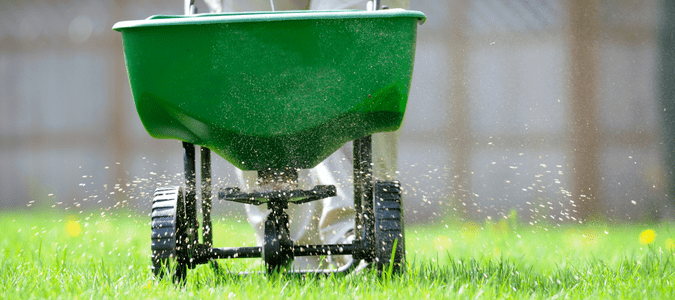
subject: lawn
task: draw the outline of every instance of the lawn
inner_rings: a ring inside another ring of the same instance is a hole
[[[348,276],[308,277],[252,275],[243,277],[217,273],[205,265],[189,272],[187,283],[183,286],[175,286],[168,280],[158,281],[153,279],[150,269],[150,233],[148,217],[120,210],[70,214],[61,210],[46,210],[0,212],[0,299],[29,299],[33,298],[90,299],[116,298],[135,299],[211,298],[258,299],[300,298],[341,299],[349,298],[366,299],[428,298],[433,299],[519,298],[536,299],[616,298],[623,299],[675,299],[675,241],[675,223],[641,224],[521,224],[514,218],[480,224],[446,221],[431,225],[406,226],[408,264],[404,275],[385,278],[369,271]],[[253,232],[244,220],[219,219],[214,224],[215,246],[254,245]],[[261,270],[260,260],[248,259],[241,261],[219,261],[228,270]]]

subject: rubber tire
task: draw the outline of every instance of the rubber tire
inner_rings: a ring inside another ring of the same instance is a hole
[[[283,211],[281,215],[274,218],[274,214],[272,211],[268,216],[264,224],[264,241],[262,249],[262,257],[267,269],[268,274],[269,274],[281,271],[289,270],[294,259],[293,252],[293,242],[290,237],[290,232],[287,226],[289,225],[283,226],[282,224],[289,224],[289,216]]]
[[[185,210],[185,198],[181,187],[176,186],[170,187],[162,187],[156,189],[152,200],[151,229],[152,270],[154,275],[161,279],[168,273],[175,281],[180,281],[184,280],[187,272],[186,256],[186,247],[182,246],[186,240],[187,226]]]
[[[375,263],[379,271],[387,271],[390,265],[392,252],[396,240],[396,246],[393,265],[393,273],[399,273],[404,270],[403,266],[405,261],[405,248],[404,229],[403,208],[401,198],[401,190],[399,181],[375,182],[374,190],[375,248]]]

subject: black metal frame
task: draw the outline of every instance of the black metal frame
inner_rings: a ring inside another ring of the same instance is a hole
[[[289,190],[264,192],[242,193],[239,188],[223,188],[218,193],[218,199],[223,200],[247,204],[258,205],[268,203],[274,199],[283,199],[289,203],[300,204],[336,196],[337,194],[337,189],[331,185],[318,185],[310,190]]]
[[[356,238],[354,242],[362,244],[353,255],[355,260],[365,260],[370,262],[374,259],[375,251],[374,194],[374,185],[372,155],[372,137],[370,135],[353,141],[353,160],[354,194],[354,206],[356,211],[355,224],[355,229]]]
[[[262,247],[213,248],[211,216],[212,201],[211,166],[211,154],[208,148],[200,147],[200,157],[202,225],[202,244],[198,241],[199,223],[197,216],[196,154],[194,144],[183,142],[185,178],[185,211],[187,247],[187,257],[177,258],[191,268],[196,265],[223,258],[249,258],[262,257],[268,266],[268,273],[290,264],[295,256],[338,255],[352,255],[355,261],[364,260],[371,263],[375,258],[375,239],[374,185],[372,156],[372,137],[370,135],[353,141],[354,190],[355,224],[355,238],[351,244],[319,245],[294,245],[290,237],[288,226],[288,215],[284,212],[289,202],[299,204],[336,196],[336,188],[332,186],[317,186],[311,190],[274,191],[266,193],[242,193],[235,187],[218,192],[218,199],[258,205],[266,203],[272,211],[265,221],[265,239]],[[297,178],[297,169],[286,170],[264,170],[258,171],[260,178],[285,179],[289,176]],[[351,264],[334,271],[301,271],[292,273],[345,273],[353,269]],[[185,15],[197,13],[193,0],[185,0]],[[387,9],[380,6],[380,0],[374,0],[372,10]]]
[[[375,255],[375,234],[373,190],[374,183],[372,161],[372,138],[370,135],[353,141],[354,196],[356,239],[350,244],[293,245],[288,228],[288,216],[284,211],[290,203],[299,204],[335,196],[337,195],[335,186],[317,186],[310,190],[291,190],[260,193],[241,193],[238,188],[227,188],[218,192],[218,199],[257,205],[266,203],[271,212],[265,221],[265,239],[262,247],[236,247],[214,248],[212,242],[211,218],[212,198],[210,149],[204,147],[200,147],[201,173],[201,204],[203,216],[202,243],[199,243],[198,233],[199,223],[197,219],[195,145],[183,141],[185,177],[185,196],[188,244],[186,263],[190,268],[217,259],[242,258],[263,258],[270,272],[288,267],[296,256],[352,255],[355,261],[364,260],[371,263]],[[353,265],[347,265],[336,270],[290,271],[294,273],[317,273],[321,274],[338,273],[347,273],[353,269]],[[273,176],[275,172],[265,172],[263,176]]]

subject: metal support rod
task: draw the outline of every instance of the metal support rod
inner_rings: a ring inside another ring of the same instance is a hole
[[[211,164],[211,150],[205,147],[200,147],[201,173],[201,204],[203,219],[202,223],[203,229],[202,234],[203,242],[208,248],[212,247],[212,235],[213,237],[212,228],[211,214],[212,206],[212,187]]]
[[[182,142],[184,153],[185,188],[186,219],[188,223],[188,236],[193,243],[197,243],[197,234],[199,226],[196,209],[196,180],[195,157],[195,147],[192,143]]]
[[[367,11],[373,11],[380,10],[381,8],[381,1],[379,0],[370,0],[372,1],[368,1],[366,8]]]
[[[356,265],[351,261],[350,262],[342,266],[337,269],[300,270],[293,270],[285,274],[304,275],[304,276],[311,275],[317,275],[330,276],[340,274],[344,274],[342,275],[348,274],[356,269]],[[264,272],[239,272],[237,273],[228,273],[231,275],[245,276],[258,275],[262,275]]]
[[[373,10],[378,10],[382,7],[380,7],[381,1],[379,0],[372,0],[373,2]]]
[[[373,191],[372,143],[372,137],[370,135],[353,141],[353,149],[354,187],[354,202],[356,213],[356,239],[364,239],[367,249],[374,249],[374,214]],[[373,253],[364,253],[368,256]],[[368,259],[368,257],[363,258]]]
[[[185,0],[184,3],[184,15],[188,15],[195,14],[196,12],[196,8],[194,5],[194,0]]]
[[[204,254],[207,259],[220,259],[243,258],[260,258],[262,255],[262,247],[227,247],[225,248],[211,248]]]
[[[328,244],[326,245],[293,245],[293,252],[294,256],[311,256],[334,255],[351,255],[355,247],[351,244]],[[221,259],[244,258],[260,258],[262,255],[262,247],[227,247],[223,248],[211,248],[201,253],[202,259]]]
[[[294,245],[293,250],[294,256],[310,256],[333,255],[349,255],[353,253],[354,248],[352,244],[330,244],[326,245]]]
[[[363,197],[362,174],[360,161],[361,153],[361,139],[357,139],[353,141],[353,183],[354,185],[353,190],[354,206],[356,214],[355,219],[355,236],[357,240],[362,238],[363,223],[362,208]]]

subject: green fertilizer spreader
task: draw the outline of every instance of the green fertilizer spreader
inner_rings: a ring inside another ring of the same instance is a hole
[[[382,266],[393,264],[400,267],[404,257],[403,224],[399,182],[373,182],[371,135],[378,132],[396,131],[402,123],[410,87],[415,51],[417,25],[424,22],[426,16],[422,12],[393,9],[370,11],[297,11],[206,14],[183,16],[153,16],[143,20],[119,22],[112,28],[122,33],[125,57],[131,89],[139,116],[148,133],[155,138],[183,141],[186,184],[182,186],[158,188],[153,199],[152,226],[153,267],[157,275],[169,273],[180,279],[185,278],[187,268],[224,258],[262,257],[270,272],[287,268],[295,256],[345,254]],[[288,203],[298,204],[336,196],[335,186],[317,186],[310,190],[290,190],[244,193],[237,188],[221,188],[217,194],[218,199],[258,205],[266,204],[271,211],[265,223],[265,243],[257,247],[213,248],[210,215],[212,192],[210,177],[210,149],[241,170],[257,170],[261,180],[297,182],[297,169],[311,169],[349,141],[354,141],[354,191],[356,240],[350,244],[332,245],[296,245],[289,238],[287,209]],[[199,242],[196,195],[195,144],[201,146],[201,197],[203,217],[202,242]],[[333,271],[348,272],[354,264]]]

